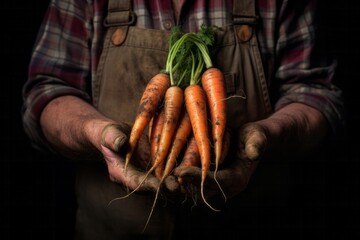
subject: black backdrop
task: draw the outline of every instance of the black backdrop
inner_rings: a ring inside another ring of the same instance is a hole
[[[2,72],[0,103],[2,143],[0,144],[2,150],[0,172],[1,195],[0,200],[1,218],[0,239],[16,239],[23,234],[29,239],[71,239],[73,228],[75,202],[72,193],[72,183],[74,179],[74,168],[71,163],[47,159],[32,149],[23,131],[20,119],[21,97],[21,87],[26,79],[27,67],[33,42],[49,0],[25,0],[21,1],[8,1],[2,4],[2,9],[10,16],[3,16],[1,40]],[[355,86],[360,77],[359,65],[360,59],[360,32],[358,12],[359,8],[352,4],[350,0],[344,0],[340,3],[322,0],[322,8],[321,21],[323,29],[322,36],[325,40],[322,51],[337,56],[339,63],[336,79],[337,83],[344,91],[346,103],[348,130],[337,160],[328,162],[323,158],[322,164],[302,169],[298,184],[299,195],[304,199],[314,199],[314,201],[309,200],[303,205],[304,213],[316,209],[309,218],[314,219],[314,225],[301,223],[304,230],[304,236],[296,236],[300,239],[305,239],[308,233],[314,232],[317,239],[351,239],[350,234],[360,235],[360,169],[358,149],[359,143],[360,97]],[[312,179],[316,185],[320,185],[320,191],[309,191],[307,187],[312,184]],[[287,229],[300,226],[283,226]]]

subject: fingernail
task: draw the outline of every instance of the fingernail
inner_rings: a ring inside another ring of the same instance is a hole
[[[126,138],[122,136],[120,136],[116,138],[114,142],[114,148],[118,151],[120,151],[122,147],[123,146],[125,141],[126,141]]]

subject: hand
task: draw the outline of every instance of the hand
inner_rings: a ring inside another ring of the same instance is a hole
[[[224,197],[220,189],[224,191],[226,198],[230,198],[242,192],[247,186],[253,173],[255,170],[261,157],[267,146],[267,137],[265,133],[265,129],[260,125],[256,123],[248,123],[241,128],[238,133],[233,134],[232,146],[230,146],[229,153],[225,152],[223,153],[228,155],[220,169],[217,173],[215,179],[214,171],[209,171],[206,179],[204,192],[207,198],[219,199]],[[199,167],[189,167],[175,170],[175,175],[183,181],[185,187],[194,186],[198,189],[200,188],[201,170]],[[197,199],[202,199],[198,195]]]
[[[133,161],[128,166],[126,173],[124,173],[125,154],[129,135],[132,127],[123,123],[117,124],[109,124],[103,128],[102,133],[101,151],[108,167],[109,176],[112,181],[123,184],[132,190],[136,189],[141,182],[142,184],[138,190],[143,191],[156,191],[160,181],[153,175],[149,174],[143,184],[142,181],[146,175],[145,169],[150,161],[150,148],[148,140],[145,135],[140,140],[137,148],[133,156]]]

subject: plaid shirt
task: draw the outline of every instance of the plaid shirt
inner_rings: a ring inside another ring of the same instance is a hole
[[[41,112],[48,102],[57,97],[64,95],[74,95],[91,102],[91,84],[96,76],[96,70],[101,51],[102,41],[105,30],[103,23],[107,10],[107,0],[51,0],[50,4],[43,23],[40,28],[34,48],[29,68],[28,80],[25,84],[23,90],[24,104],[22,109],[24,128],[35,146],[41,146],[44,140],[42,136],[39,121]],[[274,103],[275,110],[291,102],[302,102],[318,109],[324,114],[335,132],[342,124],[342,102],[341,91],[332,84],[336,63],[332,61],[327,61],[314,54],[317,50],[315,16],[316,1],[308,0],[299,1],[295,0],[258,0],[256,4],[260,20],[257,31],[265,72],[269,86],[278,86]],[[157,0],[152,1],[134,0],[133,8],[137,16],[136,23],[138,27],[168,30],[171,25],[182,24],[187,31],[196,31],[203,22],[209,25],[224,26],[232,23],[232,0],[208,0],[186,1],[181,23],[177,23],[174,17],[171,1]]]

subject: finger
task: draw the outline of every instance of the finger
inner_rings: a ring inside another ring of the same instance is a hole
[[[190,183],[192,183],[196,185],[200,185],[201,179],[201,169],[198,167],[186,167],[178,169],[177,168],[177,173],[178,181],[183,185]]]
[[[202,173],[200,168],[198,167],[186,167],[188,168],[184,168],[179,171],[178,180],[182,185],[191,184],[200,187],[201,183],[201,179]],[[218,186],[215,181],[213,177],[213,172],[209,171],[207,174],[204,187],[208,189],[214,189],[218,190]]]
[[[101,151],[103,155],[106,162],[110,179],[112,181],[120,183],[124,183],[125,182],[125,178],[123,175],[124,162],[120,160],[118,156],[110,149],[102,145],[101,146]]]
[[[169,175],[169,176],[165,178],[165,183],[166,189],[170,191],[171,192],[176,192],[180,191],[180,185],[175,176],[171,175]]]
[[[197,167],[189,167],[179,172],[179,179],[181,183],[181,187],[183,187],[181,190],[190,195],[195,196],[198,200],[202,202],[203,200],[201,193],[199,190],[201,187],[201,169]],[[216,199],[223,199],[223,194],[222,194],[218,184],[215,181],[213,177],[213,173],[209,172],[205,181],[204,188],[204,195],[208,202],[211,199],[212,202]]]
[[[107,147],[103,145],[101,145],[101,151],[108,166],[110,165],[113,168],[117,168],[122,169],[124,166],[124,161],[121,161],[120,157],[113,151]],[[117,169],[116,170],[117,172]]]
[[[151,191],[156,192],[158,188],[159,184],[159,179],[157,178],[152,174],[147,174],[144,172],[137,170],[131,165],[129,163],[128,168],[128,170],[127,175],[134,180],[135,184],[135,187],[132,187],[132,189],[136,189],[136,187],[138,191]]]
[[[102,140],[101,144],[108,148],[109,148],[114,151],[119,152],[126,144],[128,140],[128,138],[126,134],[121,130],[120,131],[120,126],[116,124],[107,124],[102,131],[101,142]]]

